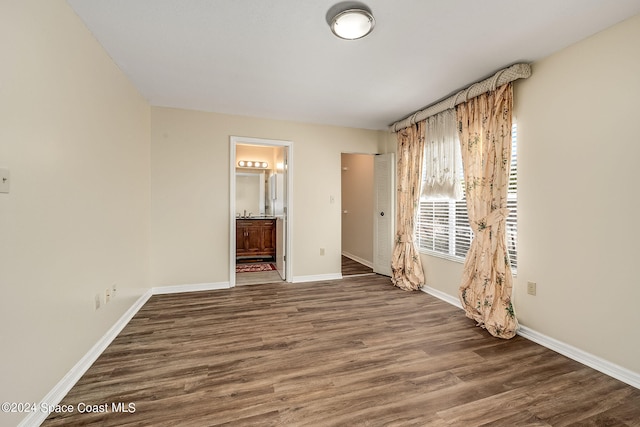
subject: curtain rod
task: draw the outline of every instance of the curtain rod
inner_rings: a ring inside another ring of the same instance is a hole
[[[521,78],[528,78],[531,74],[531,68],[529,64],[523,63],[519,63],[498,71],[492,76],[484,80],[472,84],[465,89],[461,90],[455,94],[424,109],[417,111],[409,116],[394,123],[389,126],[390,132],[397,132],[438,113],[453,108],[457,105],[467,101],[469,98],[473,98],[505,84]]]

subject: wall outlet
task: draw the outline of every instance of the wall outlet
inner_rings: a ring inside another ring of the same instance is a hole
[[[97,295],[96,293],[94,300],[94,304],[95,310],[98,310],[100,308],[101,304],[101,297],[99,293]]]
[[[109,303],[109,302],[111,298],[111,288],[109,287],[110,288],[106,288],[105,293],[105,304]]]
[[[320,248],[320,256],[324,256],[325,254],[325,248]]]
[[[536,291],[537,285],[535,282],[527,282],[527,293],[534,296],[536,295]]]

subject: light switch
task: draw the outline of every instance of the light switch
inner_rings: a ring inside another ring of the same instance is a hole
[[[10,177],[9,170],[7,169],[1,169],[0,167],[0,193],[9,193],[10,185]]]
[[[527,293],[534,296],[536,295],[536,291],[537,285],[535,282],[527,282]]]

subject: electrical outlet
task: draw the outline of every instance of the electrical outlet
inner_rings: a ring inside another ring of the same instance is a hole
[[[95,295],[94,304],[95,310],[97,310],[100,308],[101,304],[101,297],[99,293]]]
[[[325,254],[325,248],[320,248],[320,256],[324,256]]]
[[[105,293],[105,304],[109,303],[109,302],[111,298],[111,288],[106,288]]]
[[[536,291],[537,285],[535,282],[527,282],[527,293],[534,296],[536,295]]]

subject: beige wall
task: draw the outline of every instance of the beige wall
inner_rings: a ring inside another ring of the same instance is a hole
[[[0,402],[39,402],[148,288],[148,253],[150,134],[150,108],[63,0],[0,2],[0,81],[0,167],[9,168],[11,173],[11,193],[0,195],[0,345]],[[95,312],[93,297],[115,283],[118,287],[117,297]],[[0,425],[15,425],[24,415],[0,413]]]
[[[636,225],[639,211],[637,165],[640,154],[640,142],[636,128],[640,112],[640,48],[640,15],[622,23],[534,64],[532,77],[515,85],[515,113],[518,124],[519,216],[518,274],[514,284],[515,308],[522,325],[640,374],[640,311],[636,303],[640,300],[640,283],[635,267],[639,257],[640,228]],[[456,297],[462,265],[423,255],[428,285]],[[537,297],[526,294],[527,281],[537,282]]]
[[[152,214],[151,281],[153,286],[229,282],[229,136],[239,136],[293,141],[293,251],[292,258],[294,279],[299,277],[340,273],[341,235],[340,195],[341,191],[340,157],[342,152],[376,153],[381,133],[374,131],[297,123],[166,108],[152,108]],[[325,256],[320,256],[320,248],[325,248]]]
[[[368,265],[373,265],[373,237],[374,181],[374,156],[370,155],[343,153],[342,158],[342,252],[348,255],[356,257],[368,263]]]

